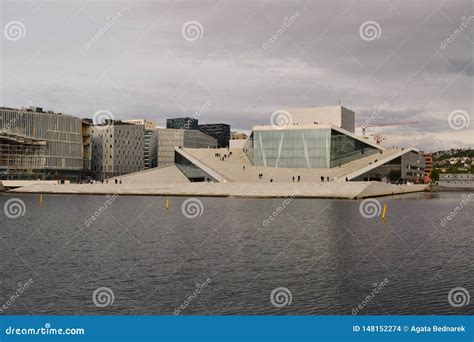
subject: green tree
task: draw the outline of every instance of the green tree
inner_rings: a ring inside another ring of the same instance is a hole
[[[430,176],[433,181],[439,181],[440,170],[436,168],[433,168],[432,172],[431,170],[431,174]]]

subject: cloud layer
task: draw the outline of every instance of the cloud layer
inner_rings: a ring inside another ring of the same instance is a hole
[[[90,118],[97,110],[108,109],[119,119],[150,118],[163,125],[167,117],[192,114],[209,101],[211,105],[198,115],[201,122],[227,122],[235,129],[248,130],[255,124],[268,123],[271,113],[276,109],[299,106],[345,105],[356,111],[357,124],[363,124],[368,117],[373,117],[372,124],[401,123],[397,126],[370,127],[367,132],[385,134],[387,146],[413,146],[426,150],[473,146],[473,103],[474,71],[473,60],[474,12],[470,0],[436,1],[300,1],[286,2],[211,1],[159,2],[152,1],[102,2],[71,1],[67,2],[2,1],[2,28],[14,20],[24,24],[24,38],[9,40],[5,31],[2,40],[1,106],[37,105],[56,111]],[[453,129],[448,120],[449,113],[458,110],[466,111],[469,124],[462,129]],[[192,21],[187,31],[182,26]]]

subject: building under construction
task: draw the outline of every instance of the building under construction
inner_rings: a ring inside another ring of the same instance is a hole
[[[0,107],[0,179],[45,179],[49,180],[56,179],[78,180],[84,173],[90,172],[91,156],[91,124],[76,117],[59,113],[45,112],[41,108],[35,107],[24,109],[17,109]]]

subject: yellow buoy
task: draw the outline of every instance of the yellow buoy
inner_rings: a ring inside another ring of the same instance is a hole
[[[387,210],[387,204],[384,204],[382,215],[382,220],[386,219],[385,218],[385,217]]]
[[[166,209],[169,209],[169,199],[170,198],[166,197]]]
[[[43,194],[40,194],[40,205],[42,205],[43,199]]]

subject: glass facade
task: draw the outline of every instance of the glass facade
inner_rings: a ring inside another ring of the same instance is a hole
[[[179,153],[175,153],[175,163],[179,170],[192,182],[202,182],[206,181],[211,182],[217,182],[217,180],[213,177],[195,165]]]
[[[24,110],[2,107],[0,111],[0,179],[50,179],[55,176],[75,177],[83,169],[84,157],[83,130],[82,120],[72,116],[42,111],[42,109],[30,110]]]
[[[343,164],[370,154],[377,153],[378,149],[342,133],[328,128],[319,128],[317,129],[309,129],[257,130],[253,131],[246,144],[244,150],[254,165],[261,166],[287,168],[328,168],[337,166]]]
[[[335,167],[341,164],[347,163],[354,160],[358,159],[371,154],[378,153],[379,150],[357,139],[355,139],[347,135],[335,130],[331,130],[331,150],[330,167]]]

